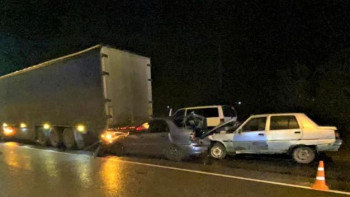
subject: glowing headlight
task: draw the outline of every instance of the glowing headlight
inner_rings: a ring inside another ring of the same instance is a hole
[[[46,123],[43,125],[43,127],[46,131],[47,130],[51,128],[50,124]]]
[[[15,132],[13,128],[9,127],[5,127],[3,130],[4,135],[7,136],[11,136],[15,134]]]
[[[20,126],[20,128],[26,128],[27,126],[25,123],[21,123]]]
[[[110,140],[112,139],[112,135],[111,134],[107,134],[106,137],[109,141]]]
[[[86,127],[83,125],[77,125],[76,128],[78,132],[85,132],[86,131]]]

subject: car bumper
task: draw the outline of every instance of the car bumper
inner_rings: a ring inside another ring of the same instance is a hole
[[[343,142],[341,139],[337,139],[334,143],[327,144],[317,145],[317,150],[320,151],[338,151]]]
[[[194,144],[190,145],[183,146],[184,151],[190,155],[196,155],[207,154],[208,152],[208,150],[209,146],[205,145],[192,145]]]

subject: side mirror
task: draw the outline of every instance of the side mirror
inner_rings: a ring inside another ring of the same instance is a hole
[[[238,129],[237,133],[240,134],[242,133],[242,128]]]

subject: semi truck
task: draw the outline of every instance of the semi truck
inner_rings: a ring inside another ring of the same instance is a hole
[[[133,124],[151,119],[152,113],[151,63],[150,58],[107,46],[97,45],[90,48],[17,71],[0,77],[0,110],[1,138],[6,139],[12,139],[35,142],[41,145],[57,147],[64,146],[68,149],[81,149],[98,140],[99,134],[107,129]]]

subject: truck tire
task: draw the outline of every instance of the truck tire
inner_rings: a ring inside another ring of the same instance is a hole
[[[211,157],[215,158],[216,159],[221,159],[225,158],[227,153],[226,149],[223,144],[216,142],[210,149],[210,153]]]
[[[84,134],[80,132],[76,131],[74,131],[74,136],[76,148],[80,150],[85,148],[85,143]]]
[[[42,146],[48,146],[49,144],[49,139],[48,135],[49,135],[48,131],[42,129],[38,129],[37,132],[37,143]]]
[[[66,149],[71,150],[76,148],[75,137],[74,132],[72,128],[65,128],[63,132],[63,136],[62,137],[64,146],[65,144]]]
[[[179,162],[183,160],[185,158],[185,154],[184,154],[183,150],[182,150],[177,146],[173,144],[168,145],[165,150],[166,150],[165,155],[168,160]]]
[[[302,164],[308,164],[315,160],[316,155],[315,151],[311,147],[305,146],[299,146],[295,148],[294,147],[292,154],[292,156],[295,162]]]
[[[62,144],[62,133],[58,128],[54,127],[50,130],[49,135],[49,140],[52,147],[56,147],[56,148],[58,147],[60,147],[58,146]]]

